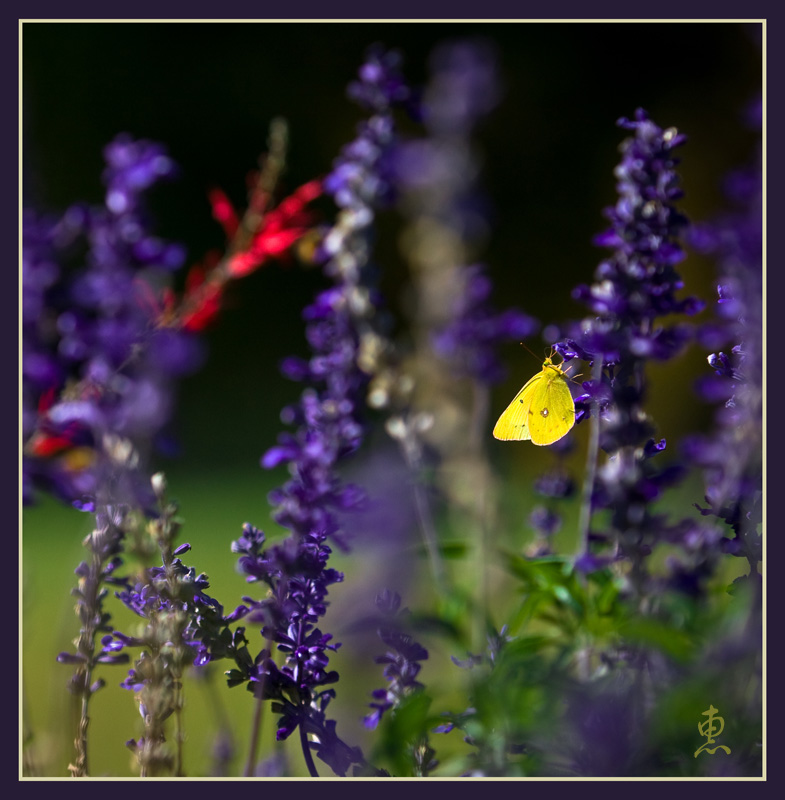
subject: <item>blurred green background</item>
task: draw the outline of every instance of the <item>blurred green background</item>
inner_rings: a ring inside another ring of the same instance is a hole
[[[680,171],[686,196],[679,206],[692,220],[706,219],[722,207],[721,177],[753,156],[759,135],[744,128],[743,110],[761,88],[760,27],[728,23],[567,23],[563,24],[339,23],[26,23],[23,29],[23,201],[41,210],[60,210],[74,201],[101,202],[102,149],[119,131],[165,143],[181,169],[180,180],[156,189],[150,200],[160,236],[186,244],[190,263],[223,244],[222,231],[211,219],[206,190],[219,185],[242,207],[246,177],[265,148],[270,119],[280,115],[289,122],[291,142],[285,190],[328,171],[341,146],[351,140],[362,112],[344,96],[369,44],[378,41],[403,51],[407,78],[414,86],[426,80],[428,55],[439,41],[469,37],[485,37],[496,44],[504,92],[499,108],[478,131],[477,143],[484,160],[481,182],[494,210],[486,257],[499,305],[515,304],[547,324],[583,315],[569,295],[575,283],[589,281],[602,253],[590,240],[605,227],[601,209],[615,202],[613,171],[623,133],[614,122],[642,105],[661,126],[675,126],[688,135]],[[270,520],[266,493],[285,479],[283,471],[264,473],[257,463],[280,429],[279,410],[299,395],[298,387],[280,377],[276,366],[285,355],[306,353],[300,311],[324,283],[317,271],[272,265],[236,285],[219,325],[207,334],[209,357],[204,369],[181,384],[176,430],[183,448],[180,459],[160,461],[186,523],[182,538],[195,546],[189,563],[209,573],[215,596],[231,608],[246,590],[228,548],[244,521],[281,534]],[[63,775],[71,752],[64,685],[71,671],[53,660],[77,633],[69,594],[90,518],[48,500],[23,514],[23,668],[30,732],[47,774]],[[650,407],[661,434],[674,442],[686,431],[706,427],[711,416],[688,392],[692,379],[706,370],[705,355],[694,348],[675,364],[653,370]],[[141,733],[131,695],[116,687],[125,671],[104,671],[109,687],[95,698],[91,755],[95,774],[135,774],[122,742]],[[507,481],[502,501],[506,536],[519,548],[529,499],[521,489],[550,462],[543,450],[489,442],[490,455]],[[348,582],[334,588],[329,620],[373,602],[375,565],[360,546],[356,560],[337,555]],[[360,719],[370,690],[382,684],[380,668],[372,666],[338,685],[338,731],[350,742],[364,744]],[[408,271],[397,250],[398,222],[382,219],[375,254],[389,306],[399,311]],[[195,685],[188,693],[189,771],[203,775],[210,744],[210,695]],[[511,377],[492,393],[493,418],[537,368],[530,356],[512,344],[505,350]],[[713,266],[692,254],[681,268],[687,291],[714,300]],[[337,638],[347,644],[333,659],[338,669],[382,650],[336,623]],[[251,721],[250,696],[239,687],[226,693],[235,734],[243,741]],[[423,681],[450,682],[444,671],[450,654],[429,641],[432,656],[423,669]],[[684,512],[702,495],[697,475],[668,500]],[[404,603],[416,604],[416,584]]]

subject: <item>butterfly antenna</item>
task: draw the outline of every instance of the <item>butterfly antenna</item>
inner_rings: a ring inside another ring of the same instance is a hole
[[[540,360],[541,360],[524,342],[520,342],[521,346],[523,346],[531,355]]]

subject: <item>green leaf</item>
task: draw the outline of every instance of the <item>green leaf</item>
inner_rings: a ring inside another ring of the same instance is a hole
[[[504,648],[511,658],[517,658],[537,654],[545,648],[557,644],[556,640],[553,636],[537,635],[532,635],[519,638],[506,644]]]
[[[399,705],[385,714],[379,727],[380,736],[372,761],[383,760],[388,764],[392,775],[399,777],[415,777],[414,748],[427,741],[430,728],[434,727],[444,722],[444,718],[437,717],[429,713],[431,698],[422,690],[403,699]]]
[[[465,541],[457,540],[446,542],[438,542],[438,549],[441,556],[447,559],[457,559],[464,558],[468,550],[468,546]],[[428,550],[424,543],[420,543],[411,549],[416,553],[418,558],[428,559],[429,555]]]
[[[439,551],[444,558],[451,559],[455,559],[464,558],[468,550],[467,543],[463,541],[456,540],[451,542],[443,542],[439,544]]]
[[[652,647],[670,656],[678,661],[687,661],[692,654],[695,644],[693,639],[684,632],[651,617],[635,617],[629,619],[620,625],[619,632],[624,638],[632,642]]]

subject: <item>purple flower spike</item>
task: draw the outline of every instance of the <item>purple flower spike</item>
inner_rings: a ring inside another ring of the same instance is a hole
[[[685,343],[679,329],[671,329],[669,338],[653,323],[659,317],[674,313],[695,314],[703,305],[694,298],[678,299],[676,295],[683,282],[673,267],[685,257],[676,239],[688,223],[673,204],[682,194],[675,169],[678,162],[672,151],[686,140],[673,128],[663,130],[651,121],[643,110],[638,109],[633,120],[621,119],[619,125],[635,133],[621,145],[622,160],[615,172],[619,197],[617,204],[604,212],[613,226],[597,238],[596,243],[615,251],[598,268],[594,285],[578,287],[576,298],[584,301],[597,316],[584,322],[582,331],[575,327],[575,334],[559,344],[558,349],[567,358],[573,354],[589,362],[601,354],[606,364],[625,356],[664,359],[673,357]]]
[[[143,456],[171,418],[173,379],[198,367],[201,356],[200,346],[189,332],[159,325],[161,312],[157,285],[184,263],[184,249],[155,237],[145,209],[145,191],[175,173],[175,166],[161,145],[120,135],[105,149],[106,206],[95,207],[73,206],[58,220],[38,219],[32,212],[25,212],[23,242],[23,419],[25,498],[28,503],[37,487],[86,509],[89,503],[128,502],[148,510],[152,502]],[[74,255],[84,260],[76,270],[62,268]]]
[[[659,496],[661,489],[677,480],[683,471],[677,468],[657,470],[655,457],[665,450],[665,440],[654,440],[654,425],[644,410],[646,361],[671,359],[682,350],[692,334],[685,324],[664,328],[659,319],[672,313],[695,314],[703,305],[696,299],[676,296],[684,284],[674,267],[685,257],[677,238],[688,222],[673,204],[682,196],[675,167],[679,163],[673,152],[686,139],[673,128],[661,129],[640,108],[631,120],[622,118],[618,124],[633,134],[621,144],[622,159],[616,170],[618,202],[604,212],[612,226],[594,241],[613,252],[598,265],[593,285],[578,287],[573,295],[587,305],[593,315],[571,328],[566,339],[555,347],[565,358],[578,357],[593,365],[593,380],[583,383],[584,393],[576,399],[576,419],[582,423],[589,418],[599,427],[599,447],[609,455],[596,474],[591,497],[591,511],[609,509],[615,554],[632,561],[631,584],[635,592],[644,593],[647,579],[642,564],[655,542],[668,536],[668,527],[648,509],[650,502]],[[578,571],[591,572],[607,563],[607,557],[587,550],[575,564]],[[593,537],[584,530],[586,548]]]
[[[283,433],[262,458],[262,467],[270,469],[286,463],[292,477],[267,498],[276,507],[275,520],[291,531],[290,537],[277,545],[266,545],[263,532],[246,523],[242,537],[231,545],[240,556],[238,567],[250,583],[263,582],[269,590],[264,599],[243,598],[247,605],[246,619],[261,626],[262,636],[285,654],[283,667],[276,667],[265,648],[252,660],[236,650],[237,668],[228,674],[231,686],[244,682],[258,697],[274,699],[279,718],[277,737],[283,740],[299,729],[303,752],[310,774],[317,777],[311,749],[340,776],[365,763],[360,751],[341,742],[325,712],[335,690],[322,688],[338,681],[338,673],[328,669],[329,653],[341,646],[316,626],[326,612],[329,586],[344,579],[341,573],[327,566],[331,551],[328,540],[347,548],[338,520],[340,513],[363,506],[365,495],[360,488],[343,482],[337,471],[338,464],[358,449],[365,435],[361,417],[369,376],[359,365],[362,336],[375,309],[375,293],[366,280],[370,228],[376,209],[390,199],[389,152],[393,142],[392,106],[407,101],[410,95],[398,71],[399,56],[374,48],[360,71],[360,80],[350,86],[350,94],[373,113],[359,128],[358,137],[344,149],[323,185],[340,209],[336,225],[327,233],[320,247],[325,272],[334,282],[303,311],[311,357],[307,360],[288,358],[281,364],[284,375],[307,384],[297,404],[286,408],[281,418],[295,426],[294,433]]]

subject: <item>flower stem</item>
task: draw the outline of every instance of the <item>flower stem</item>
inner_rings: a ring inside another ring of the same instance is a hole
[[[301,745],[305,761],[309,771],[309,776],[316,778],[320,777],[317,771],[311,754],[311,750],[306,732],[302,723],[299,727]]]
[[[474,637],[475,647],[480,646],[485,640],[485,622],[489,605],[488,553],[489,545],[489,522],[488,517],[489,509],[490,475],[486,469],[487,463],[484,445],[484,433],[486,428],[490,403],[489,385],[475,378],[472,382],[473,394],[473,402],[470,433],[470,448],[479,473],[482,477],[482,485],[478,487],[477,498],[475,505],[476,519],[479,531],[476,554],[476,568],[479,575],[478,600],[474,617]]]
[[[244,777],[253,777],[257,758],[261,725],[263,717],[263,700],[260,692],[256,700],[248,756],[244,771]]]
[[[258,693],[254,711],[254,715],[249,746],[249,752],[244,771],[244,777],[253,777],[258,756],[258,752],[263,716],[263,699],[266,674],[262,674]],[[272,652],[272,639],[268,637],[265,644],[265,648],[268,652]]]
[[[93,691],[93,671],[95,663],[95,640],[98,622],[104,616],[101,590],[106,562],[119,548],[122,532],[112,526],[102,527],[97,521],[96,528],[85,540],[84,544],[92,552],[88,563],[82,565],[84,571],[79,579],[77,612],[83,624],[76,642],[76,651],[81,661],[76,668],[70,682],[71,689],[77,697],[79,705],[79,714],[76,737],[74,741],[76,755],[74,761],[68,768],[73,777],[87,777],[89,773],[88,757],[89,701]]]
[[[432,573],[437,592],[443,596],[447,587],[445,571],[438,545],[438,538],[427,497],[421,480],[422,468],[420,433],[430,424],[426,416],[411,416],[407,419],[400,416],[390,418],[387,423],[387,431],[398,443],[412,479],[415,509],[420,530],[429,558]]]
[[[590,406],[593,412],[590,421],[590,436],[586,459],[586,468],[584,474],[583,494],[579,522],[579,554],[589,552],[589,540],[592,512],[592,495],[596,477],[597,463],[599,452],[600,426],[599,404],[593,399]],[[592,379],[595,384],[599,384],[602,378],[602,357],[597,355],[592,368]]]
[[[438,594],[444,596],[447,587],[444,567],[438,545],[438,539],[429,504],[424,489],[419,480],[415,480],[413,488],[415,501],[415,506],[419,525],[428,554],[432,573]],[[418,474],[419,460],[409,464],[413,473]]]
[[[173,701],[175,709],[175,721],[174,726],[175,750],[174,777],[183,777],[183,747],[185,735],[183,721],[182,679],[182,675],[179,660],[173,672],[174,688],[173,692],[174,694]]]
[[[76,756],[74,764],[69,765],[69,769],[71,773],[72,777],[86,777],[89,775],[87,750],[87,734],[90,720],[88,712],[89,696],[89,688],[82,692],[80,700],[80,715],[75,742]],[[91,678],[91,670],[88,669],[84,674],[84,679],[88,685]]]

